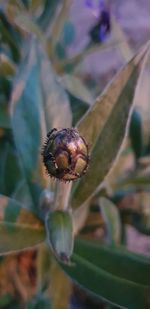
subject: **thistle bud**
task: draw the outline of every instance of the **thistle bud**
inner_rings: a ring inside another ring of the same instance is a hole
[[[47,139],[42,151],[43,159],[46,169],[49,175],[63,181],[68,181],[75,180],[80,177],[86,172],[89,162],[88,147],[84,139],[79,134],[77,130],[72,128],[68,128],[60,130],[54,129],[50,131],[47,135]]]

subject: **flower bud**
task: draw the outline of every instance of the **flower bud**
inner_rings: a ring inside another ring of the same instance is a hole
[[[68,128],[60,130],[54,129],[48,133],[46,142],[43,148],[43,152],[42,152],[44,164],[49,175],[63,181],[68,181],[75,180],[80,177],[86,172],[89,162],[88,147],[84,139],[79,134],[77,130],[72,128]]]

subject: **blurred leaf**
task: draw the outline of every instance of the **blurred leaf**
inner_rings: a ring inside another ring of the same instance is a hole
[[[149,144],[150,138],[150,117],[149,119],[150,111],[150,103],[149,105],[150,91],[149,83],[150,77],[150,50],[148,50],[143,63],[141,75],[139,83],[137,90],[136,97],[136,107],[140,114],[142,123],[142,132],[144,143],[145,144]]]
[[[14,200],[2,195],[0,197],[0,254],[5,254],[10,253],[14,251],[20,251],[20,250],[34,246],[44,241],[45,237],[45,233],[42,222],[34,215],[26,209],[22,208],[22,205]]]
[[[150,300],[149,296],[150,290],[150,262],[148,258],[139,255],[133,254],[123,249],[112,249],[112,247],[101,245],[93,241],[77,240],[75,244],[75,248],[73,258],[74,266],[70,267],[63,265],[63,268],[71,278],[77,282],[81,286],[95,296],[101,299],[122,307],[130,308],[143,309],[149,308]]]
[[[6,166],[5,164],[7,156],[8,146],[4,140],[0,140],[0,191],[1,193],[5,193],[5,170]]]
[[[108,236],[108,237],[110,244],[120,244],[121,240],[121,222],[119,212],[116,205],[114,204],[109,200],[107,198],[101,197],[99,200],[100,207],[104,221],[106,225]]]
[[[4,140],[0,141],[0,188],[0,192],[8,196],[12,194],[16,188],[22,178],[22,174],[18,160],[18,156],[15,149],[14,148],[7,140]]]
[[[21,38],[19,34],[12,26],[8,21],[6,17],[2,11],[0,9],[0,22],[1,38],[3,42],[4,42],[10,46],[13,58],[16,63],[20,58],[20,48],[19,48],[21,44]]]
[[[93,44],[87,47],[79,53],[71,58],[64,60],[60,66],[58,70],[60,72],[64,72],[62,71],[66,70],[66,67],[70,66],[71,70],[69,71],[71,71],[83,60],[89,55],[90,55],[95,52],[98,51],[105,49],[114,47],[118,47],[122,42],[114,41],[110,41],[104,44]]]
[[[10,116],[8,112],[7,102],[6,104],[5,98],[0,97],[0,128],[10,128],[11,126],[10,120]]]
[[[64,74],[61,78],[61,80],[62,84],[67,91],[72,95],[77,98],[85,102],[86,103],[91,104],[93,102],[93,98],[90,92],[83,83],[82,80],[72,75],[70,75]]]
[[[84,205],[78,208],[73,211],[73,235],[78,235],[78,234],[82,228],[82,230],[83,232],[83,228],[86,221],[85,230],[87,226],[87,222],[86,220],[89,214],[89,205],[85,204],[87,205]]]
[[[146,222],[144,214],[139,212],[132,209],[123,209],[121,212],[121,214],[123,218],[124,222],[127,222],[136,228],[137,231],[138,229],[138,232],[146,235],[150,235],[150,227]],[[127,216],[127,221],[126,219]]]
[[[71,281],[68,277],[60,267],[57,262],[53,260],[52,266],[51,266],[50,270],[51,284],[50,282],[49,292],[51,296],[51,305],[53,309],[64,309],[68,308],[72,291]]]
[[[46,296],[40,293],[39,293],[27,302],[26,305],[25,309],[49,309],[51,308],[50,301]]]
[[[130,46],[127,40],[127,38],[125,34],[121,28],[121,27],[117,21],[114,16],[111,16],[112,30],[114,39],[118,40],[118,41],[122,42],[119,46],[120,51],[122,55],[125,60],[125,62],[129,61],[134,55],[134,52]]]
[[[37,180],[42,186],[42,179],[41,170],[39,170],[39,163],[41,143],[41,138],[45,138],[48,131],[54,127],[63,127],[70,126],[72,121],[68,98],[65,92],[56,79],[56,77],[52,70],[50,63],[43,49],[38,45],[36,41],[32,41],[30,46],[29,44],[30,51],[27,57],[22,64],[18,73],[18,78],[16,78],[12,95],[11,106],[12,124],[16,145],[28,185],[36,208],[37,208],[41,189],[37,187],[37,183],[30,183]]]
[[[12,94],[11,105],[12,127],[16,145],[24,171],[28,181],[32,181],[33,173],[36,170],[39,156],[40,138],[40,114],[42,103],[42,95],[40,86],[39,67],[35,56],[35,52],[33,44],[30,49],[30,52],[26,60],[20,67],[13,89]]]
[[[38,48],[38,59],[40,66],[40,71],[41,83],[43,91],[44,103],[44,112],[46,124],[46,128],[47,132],[51,130],[52,128],[69,127],[71,126],[72,118],[69,102],[69,99],[66,93],[57,79],[57,77],[54,72],[48,57],[42,48]]]
[[[22,179],[17,185],[14,190],[12,195],[10,196],[18,202],[25,206],[26,204],[28,209],[28,210],[35,211],[35,207],[33,205],[33,201],[30,193],[29,188],[27,184],[25,179]],[[39,214],[38,204],[36,206],[36,210],[38,211],[34,212]]]
[[[5,100],[0,100],[0,102],[3,102],[8,103],[9,99],[10,99],[12,84],[11,85],[11,80],[8,78],[0,75],[0,91],[1,95],[4,95],[5,96]]]
[[[75,36],[75,27],[73,23],[71,21],[67,20],[64,25],[62,36],[62,41],[65,46],[69,46],[74,40]]]
[[[55,17],[57,10],[58,5],[60,4],[60,0],[54,0],[48,1],[50,0],[45,0],[44,3],[44,8],[42,13],[38,19],[37,22],[42,30],[46,30],[50,23],[51,22],[52,22],[54,17]]]
[[[131,143],[134,153],[136,160],[142,156],[143,148],[142,132],[142,128],[141,117],[138,111],[136,110],[134,110],[131,116],[130,124],[129,129],[129,135],[131,142]]]
[[[69,95],[70,101],[70,105],[72,112],[72,126],[74,127],[76,124],[86,112],[88,110],[89,106],[89,104],[84,102],[84,101],[81,100],[70,94]]]
[[[29,15],[24,13],[25,14],[19,14],[15,16],[14,21],[17,26],[21,29],[27,32],[32,34],[34,33],[43,45],[45,48],[46,46],[46,41],[44,35],[44,34],[39,27],[31,18]]]
[[[91,152],[91,159],[90,166],[85,177],[81,179],[74,185],[74,189],[72,195],[72,203],[73,207],[78,207],[94,194],[96,190],[106,176],[116,158],[124,138],[129,120],[130,112],[133,102],[135,90],[138,80],[140,74],[139,71],[141,63],[145,54],[146,45],[142,50],[142,52],[137,54],[114,78],[110,84],[98,98],[78,124],[77,127],[80,133],[85,139]]]
[[[56,17],[53,24],[51,35],[50,40],[51,38],[50,47],[51,45],[50,51],[50,55],[54,48],[54,47],[59,40],[60,38],[61,33],[68,14],[70,5],[71,5],[70,0],[64,0],[62,3],[62,5],[58,15]]]
[[[55,48],[55,54],[58,58],[59,59],[64,60],[67,56],[66,51],[64,47],[61,42],[57,42]]]
[[[46,225],[47,237],[48,243],[51,247],[54,252],[55,256],[62,262],[66,263],[70,263],[69,262],[73,249],[73,232],[72,217],[69,212],[65,211],[57,210],[52,212],[51,212],[47,215],[45,223]]]
[[[5,306],[10,306],[13,300],[13,296],[10,294],[6,294],[0,297],[0,304],[1,308],[5,308]]]
[[[142,188],[148,186],[149,188],[150,182],[150,174],[148,173],[149,174],[142,175],[134,174],[136,175],[131,175],[121,180],[119,180],[118,184],[117,182],[115,186],[118,188],[122,188],[132,186],[130,187],[135,186],[137,187],[135,188]]]
[[[14,64],[5,54],[1,53],[0,54],[0,73],[4,76],[11,76],[15,74],[16,70],[16,68]]]

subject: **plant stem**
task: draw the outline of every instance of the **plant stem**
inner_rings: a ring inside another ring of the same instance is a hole
[[[72,185],[72,184],[70,181],[69,183],[61,182],[58,180],[57,179],[56,188],[56,192],[55,196],[54,209],[56,210],[60,209],[58,210],[66,210],[68,208],[70,193]]]

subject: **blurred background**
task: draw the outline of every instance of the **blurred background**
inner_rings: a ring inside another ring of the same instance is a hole
[[[4,1],[0,0],[0,171],[1,175],[0,186],[0,193],[9,196],[13,196],[15,189],[11,182],[11,177],[7,171],[7,180],[3,181],[4,160],[5,154],[3,150],[5,142],[11,143],[10,121],[8,113],[12,87],[19,65],[26,55],[27,43],[33,37],[46,47],[47,54],[58,80],[67,92],[74,115],[73,120],[73,126],[120,69],[124,65],[128,62],[141,46],[150,39],[150,0],[105,1],[97,0],[80,0],[60,1],[24,0]],[[126,137],[117,163],[107,178],[104,191],[116,206],[115,210],[111,208],[109,220],[106,212],[97,205],[97,197],[91,202],[91,209],[84,227],[81,231],[85,237],[103,240],[107,243],[109,234],[108,227],[112,220],[117,227],[118,214],[121,233],[121,239],[116,236],[116,242],[123,244],[131,251],[150,256],[150,54],[146,59],[146,64],[143,70],[139,88],[136,93],[135,107],[131,119],[129,133]],[[14,254],[0,257],[0,307],[5,309],[30,308],[50,308],[50,302],[42,296],[36,298],[37,284],[37,270],[39,259],[37,249],[33,249]],[[57,279],[50,289],[50,294],[53,300],[53,308],[60,309],[116,308],[95,300],[65,277],[60,270],[58,275],[54,265],[52,272]],[[13,170],[11,163],[15,153],[10,153],[7,159],[7,170],[10,168],[10,173],[15,174],[15,165]],[[62,295],[64,294],[64,301],[54,297],[55,289]],[[52,10],[51,14],[47,13]]]

